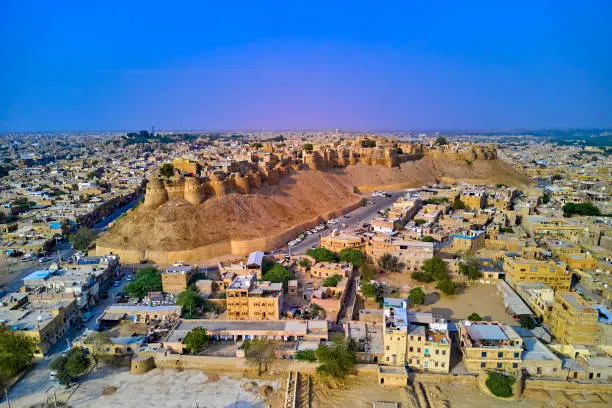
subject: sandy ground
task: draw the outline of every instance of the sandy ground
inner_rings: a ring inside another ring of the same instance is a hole
[[[104,367],[96,370],[89,377],[76,391],[69,401],[70,406],[82,408],[111,408],[120,407],[143,408],[161,407],[174,408],[210,408],[225,407],[229,408],[266,407],[284,399],[281,389],[281,381],[255,378],[239,378],[243,375],[232,376],[221,375],[195,370],[187,370],[155,369],[143,375],[131,375],[128,368],[118,368]],[[44,389],[11,401],[11,406],[24,407],[44,401]],[[246,391],[245,383],[256,382],[258,386],[269,385],[275,390],[271,397],[267,400],[259,396],[257,389]],[[64,400],[67,395],[58,393],[58,400]]]
[[[435,284],[425,284],[412,280],[409,274],[403,273],[390,273],[379,276],[381,280],[391,286],[399,289],[399,295],[406,298],[413,287],[421,287],[426,294],[426,304],[415,307],[411,306],[411,310],[425,312],[430,312],[445,319],[460,320],[466,319],[472,313],[477,313],[485,320],[502,322],[506,324],[519,324],[505,310],[503,299],[498,293],[496,284],[481,284],[477,283],[464,287],[457,295],[449,296],[443,294],[435,288]]]

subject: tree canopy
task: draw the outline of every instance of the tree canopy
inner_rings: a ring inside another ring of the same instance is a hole
[[[361,272],[361,279],[367,281],[373,280],[376,276],[376,267],[372,264],[368,263],[364,263],[360,268]]]
[[[344,378],[351,372],[357,361],[357,350],[355,342],[350,339],[346,339],[340,334],[335,334],[332,338],[330,345],[320,345],[316,352],[316,356],[320,363],[317,369],[318,373],[330,375],[337,378]]]
[[[309,143],[305,143],[307,144],[304,144],[303,149],[304,150],[308,151],[312,151],[313,149],[313,144]]]
[[[316,354],[315,350],[298,350],[295,354],[295,359],[299,361],[307,361],[312,362],[316,361]]]
[[[298,262],[298,266],[299,265],[303,267],[308,268],[311,266],[311,263],[309,259],[305,258],[301,258]]]
[[[457,287],[456,283],[451,280],[447,278],[443,280],[442,280],[437,283],[436,288],[442,291],[444,294],[449,295],[453,295],[456,293]]]
[[[170,163],[164,163],[161,167],[159,171],[160,175],[169,179],[170,178],[174,175],[175,171],[174,166]]]
[[[482,278],[482,273],[475,264],[469,263],[467,264],[460,264],[459,267],[459,273],[468,277],[469,280],[477,280],[481,278]]]
[[[434,144],[437,145],[447,145],[449,143],[447,139],[444,137],[441,136],[437,137]]]
[[[81,347],[74,347],[64,356],[59,356],[50,363],[49,367],[57,372],[57,378],[64,384],[69,385],[84,374],[88,370],[92,363],[92,361],[89,357],[87,352]]]
[[[422,272],[431,276],[434,280],[439,281],[447,278],[448,272],[448,268],[446,263],[438,256],[434,256],[430,259],[426,260],[423,264],[421,268]]]
[[[72,245],[74,249],[82,251],[86,251],[96,239],[97,235],[94,231],[86,227],[81,227],[83,228],[79,228],[75,234],[71,236]]]
[[[379,288],[375,283],[371,283],[367,281],[361,281],[361,285],[360,286],[362,295],[368,298],[375,298],[378,296]]]
[[[256,339],[243,342],[243,346],[245,351],[245,357],[249,363],[257,367],[259,375],[268,370],[269,366],[274,362],[275,356],[276,344],[272,341],[268,339]]]
[[[336,287],[341,280],[342,279],[340,275],[336,274],[333,275],[326,278],[322,281],[321,285],[325,287]]]
[[[192,288],[188,288],[177,296],[176,304],[182,307],[183,313],[187,314],[191,317],[193,316],[194,312],[198,307],[202,305],[203,300]]]
[[[399,261],[397,257],[389,253],[385,253],[380,257],[378,261],[378,265],[382,268],[388,271],[397,271],[399,268]]]
[[[435,241],[434,237],[427,235],[425,236],[424,236],[420,239],[424,242],[433,242]]]
[[[467,208],[466,204],[459,198],[456,198],[453,202],[451,206],[452,209],[455,210],[463,210]]]
[[[32,363],[34,354],[35,346],[34,340],[22,334],[12,330],[4,324],[0,324],[0,385],[7,382]]]
[[[572,215],[597,216],[601,215],[601,211],[594,205],[590,202],[578,203],[567,202],[562,208],[565,217],[571,217]]]
[[[287,268],[280,264],[274,263],[263,275],[264,280],[276,283],[283,283],[285,286],[289,280],[295,279],[295,276]]]
[[[337,254],[326,248],[317,247],[319,248],[312,248],[307,250],[306,255],[310,256],[316,260],[316,262],[337,262],[338,258]]]
[[[482,321],[482,317],[479,314],[474,312],[475,313],[470,314],[467,319],[470,321]]]
[[[150,292],[162,291],[162,282],[161,275],[156,268],[150,267],[143,267],[137,271],[132,282],[125,286],[124,291],[131,296],[141,298],[145,296]]]
[[[493,395],[500,397],[507,398],[512,396],[513,392],[512,388],[515,382],[515,378],[511,377],[501,374],[493,372],[489,372],[488,377],[485,383],[487,387]]]
[[[410,290],[408,298],[413,305],[419,305],[424,303],[426,298],[425,294],[421,288],[417,287]]]
[[[365,257],[363,253],[359,250],[354,248],[343,248],[339,253],[339,258],[341,262],[349,262],[352,266],[356,267],[360,267],[364,263]]]
[[[195,354],[199,353],[203,350],[205,346],[209,344],[210,338],[205,328],[196,327],[187,334],[183,340],[185,347],[189,352]]]

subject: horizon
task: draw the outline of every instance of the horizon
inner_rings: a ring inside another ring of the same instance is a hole
[[[159,128],[185,132],[197,129],[248,131],[274,131],[326,129],[342,129],[399,132],[499,132],[612,128],[612,63],[612,29],[607,22],[612,16],[612,3],[601,0],[578,5],[572,1],[500,4],[459,4],[444,1],[434,4],[396,2],[379,8],[360,3],[289,5],[283,3],[237,6],[186,2],[166,8],[161,2],[93,5],[58,5],[41,2],[34,7],[17,2],[3,4],[0,28],[4,40],[0,44],[4,73],[0,77],[0,133],[43,132],[119,132],[123,129]]]

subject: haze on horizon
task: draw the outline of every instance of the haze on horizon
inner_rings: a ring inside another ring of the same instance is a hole
[[[308,2],[297,6],[275,1],[250,5],[204,2],[176,2],[170,6],[155,2],[106,2],[96,5],[6,1],[0,7],[0,131],[141,129],[152,125],[160,129],[245,129],[334,128],[371,129],[488,129],[612,127],[612,25],[612,1],[583,2],[565,1],[519,2],[390,2],[381,7],[368,2]]]

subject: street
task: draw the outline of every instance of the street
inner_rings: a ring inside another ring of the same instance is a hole
[[[327,228],[318,234],[306,235],[303,241],[294,246],[287,246],[282,247],[283,252],[294,254],[303,254],[309,249],[319,245],[321,236],[328,236],[335,228],[339,233],[348,232],[361,227],[363,223],[367,223],[377,215],[378,211],[388,208],[398,197],[402,196],[405,192],[392,192],[390,197],[367,197],[367,200],[375,203],[371,205],[362,206],[348,213],[349,218],[339,217],[342,221],[338,224],[331,225],[327,224]]]

